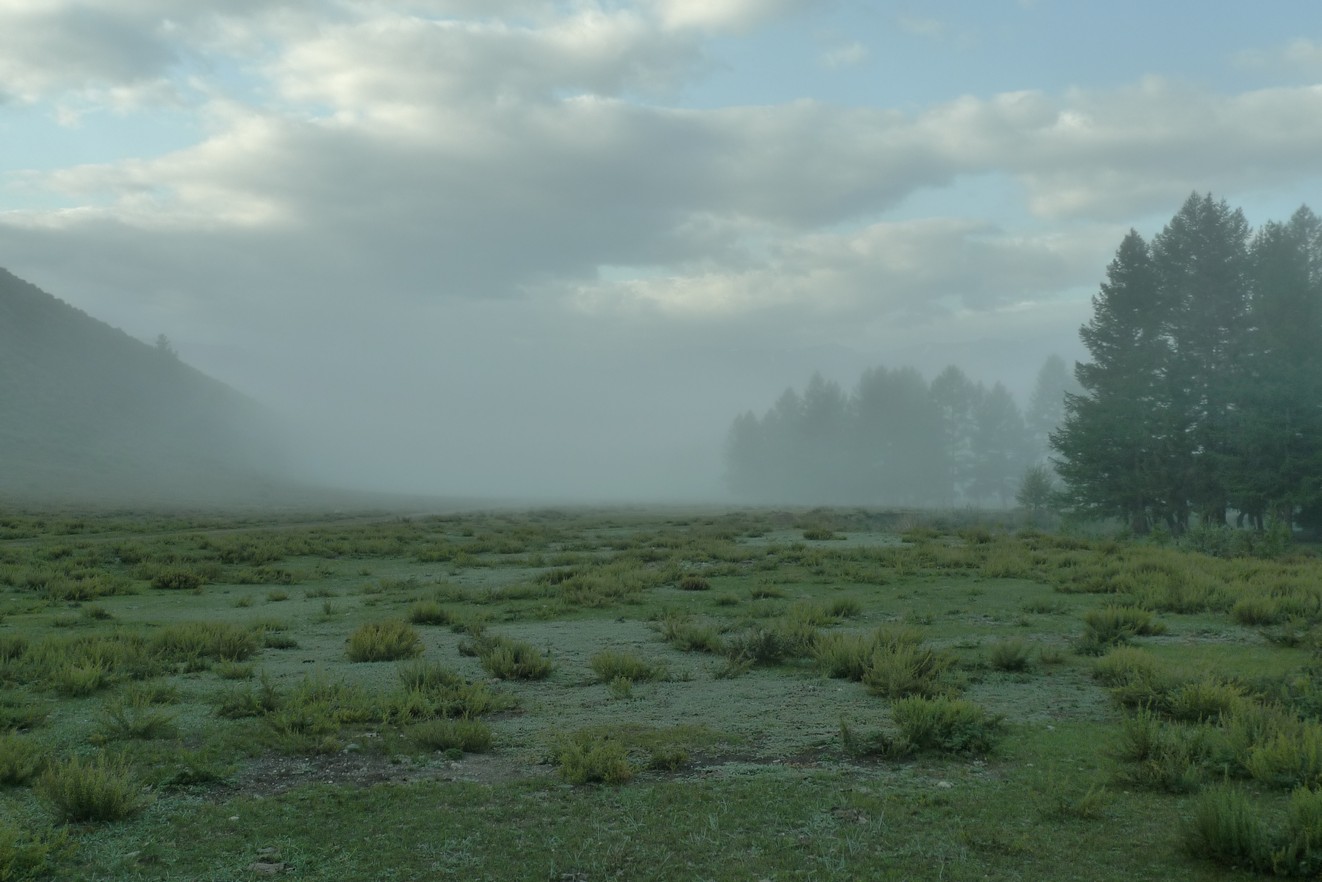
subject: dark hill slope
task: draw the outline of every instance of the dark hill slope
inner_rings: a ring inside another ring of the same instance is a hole
[[[225,385],[184,364],[170,351],[144,344],[0,269],[0,494],[21,499],[84,502],[235,503],[254,500],[269,491],[280,464],[271,418],[255,404]]]

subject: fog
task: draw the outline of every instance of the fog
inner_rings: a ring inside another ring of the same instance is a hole
[[[493,5],[424,0],[402,3],[190,4],[188,11],[126,4],[104,30],[80,27],[75,3],[51,3],[38,12],[0,9],[0,266],[143,341],[167,334],[183,360],[267,406],[286,428],[290,478],[352,489],[525,501],[711,501],[727,499],[722,452],[734,417],[764,410],[815,372],[848,388],[867,368],[913,366],[930,379],[951,364],[988,386],[1001,381],[1023,407],[1045,357],[1083,358],[1078,332],[1117,245],[1131,226],[1150,236],[1193,190],[1231,199],[1256,222],[1289,214],[1322,177],[1322,13],[1305,2],[1272,17],[1227,11],[1190,47],[1179,16],[1142,10],[1154,38],[1135,41],[1124,6],[1083,24],[1057,3],[940,5],[921,23],[891,4],[814,4],[779,0]]]

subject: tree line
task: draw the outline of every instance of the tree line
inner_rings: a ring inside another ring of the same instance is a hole
[[[1080,390],[1065,395],[1065,419],[1050,438],[1068,506],[1080,512],[1125,519],[1138,534],[1160,525],[1179,535],[1193,523],[1224,526],[1232,514],[1239,524],[1322,525],[1322,223],[1305,205],[1286,222],[1270,222],[1254,232],[1241,211],[1208,196],[1193,195],[1150,242],[1132,230],[1122,241],[1093,302],[1094,315],[1079,333],[1092,359],[1075,367]]]
[[[736,418],[730,430],[726,451],[726,476],[731,493],[747,501],[792,503],[913,506],[1011,505],[1027,467],[1044,462],[1050,434],[1063,418],[1064,395],[1072,380],[1063,359],[1053,355],[1043,365],[1027,409],[1022,411],[1002,383],[987,386],[973,380],[957,367],[950,366],[929,383],[916,369],[877,367],[864,372],[849,394],[836,382],[814,375],[801,392],[789,387],[762,417],[749,410]]]

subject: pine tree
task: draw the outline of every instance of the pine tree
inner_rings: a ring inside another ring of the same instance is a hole
[[[1296,520],[1315,521],[1322,512],[1322,351],[1322,221],[1306,207],[1301,207],[1286,224],[1270,222],[1254,237],[1251,248],[1252,291],[1244,366],[1237,401],[1233,466],[1230,481],[1232,504],[1261,529],[1266,515],[1287,526]]]
[[[1066,484],[1074,508],[1102,516],[1124,517],[1136,533],[1146,533],[1157,517],[1174,518],[1179,513],[1179,500],[1163,497],[1159,489],[1175,483],[1166,472],[1167,450],[1175,441],[1168,436],[1165,415],[1165,376],[1171,351],[1166,335],[1169,308],[1160,295],[1149,246],[1133,229],[1122,242],[1107,271],[1107,279],[1093,299],[1094,315],[1079,333],[1093,360],[1076,365],[1076,378],[1083,392],[1065,394],[1065,421],[1049,438],[1058,456],[1053,462]]]
[[[1065,414],[1065,393],[1079,390],[1064,360],[1059,355],[1053,354],[1047,358],[1038,372],[1024,420],[1030,446],[1030,457],[1032,462],[1041,464],[1050,451],[1050,434],[1062,425]]]
[[[1193,194],[1152,242],[1150,250],[1170,347],[1170,358],[1167,365],[1166,438],[1169,442],[1167,494],[1172,500],[1184,496],[1206,524],[1224,524],[1229,500],[1234,441],[1235,399],[1241,390],[1249,299],[1249,226],[1241,211],[1231,209],[1226,202]],[[1187,527],[1188,513],[1178,509],[1172,513],[1178,528]]]
[[[878,504],[922,505],[941,501],[939,488],[947,470],[941,439],[941,415],[922,376],[912,368],[890,370],[880,367],[863,372],[852,398],[854,425],[851,431],[853,474],[863,502]]]
[[[1002,507],[1008,507],[1029,458],[1029,448],[1023,418],[1012,397],[1002,384],[997,382],[982,398],[977,407],[970,491],[975,502],[993,499]]]
[[[985,388],[971,380],[957,367],[949,366],[933,380],[930,388],[931,396],[939,411],[942,423],[942,448],[948,471],[943,481],[942,505],[952,505],[971,498],[974,467],[974,455],[978,408],[986,392]]]

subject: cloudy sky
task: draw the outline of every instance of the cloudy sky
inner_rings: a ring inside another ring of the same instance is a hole
[[[303,466],[344,484],[417,491],[587,498],[716,496],[724,432],[737,411],[768,408],[779,391],[818,370],[850,387],[864,367],[914,365],[931,376],[947,363],[1024,393],[1046,355],[1081,356],[1076,331],[1124,231],[1157,232],[1192,191],[1211,192],[1244,209],[1253,224],[1284,218],[1302,202],[1322,210],[1322,6],[1314,0],[1167,2],[1064,0],[578,0],[0,0],[0,266],[143,340],[165,332],[185,359],[273,407],[302,432]]]

